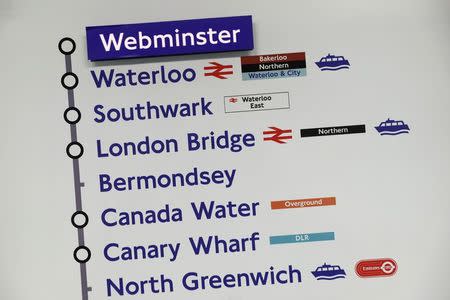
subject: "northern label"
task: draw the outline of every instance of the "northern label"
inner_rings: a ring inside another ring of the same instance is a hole
[[[310,137],[323,136],[338,135],[353,134],[364,133],[366,132],[365,125],[346,125],[348,126],[343,126],[325,127],[317,128],[301,129],[300,133],[302,138],[303,137]]]

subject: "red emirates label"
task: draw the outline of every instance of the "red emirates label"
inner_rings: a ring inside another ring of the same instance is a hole
[[[374,277],[389,276],[393,276],[397,271],[397,263],[393,259],[387,258],[383,258],[379,259],[362,260],[357,263],[355,267],[355,271],[358,276],[363,277]]]

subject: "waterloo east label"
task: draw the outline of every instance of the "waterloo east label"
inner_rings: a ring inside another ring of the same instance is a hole
[[[306,76],[306,63],[305,52],[299,52],[295,53],[272,54],[268,55],[247,56],[241,57],[241,61],[242,79],[245,80],[271,79],[295,77],[299,77]]]
[[[227,113],[244,112],[266,110],[287,109],[291,108],[290,107],[289,92],[279,92],[277,93],[272,93],[252,94],[242,95],[224,96],[224,102],[225,112]]]

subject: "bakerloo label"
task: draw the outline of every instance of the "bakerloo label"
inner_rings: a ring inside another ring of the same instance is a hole
[[[279,92],[275,93],[270,93],[252,94],[242,95],[224,96],[224,105],[226,113],[245,112],[252,111],[271,110],[280,109],[286,109],[290,108],[290,101],[288,92]]]

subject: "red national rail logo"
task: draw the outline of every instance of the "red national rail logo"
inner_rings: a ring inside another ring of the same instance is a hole
[[[360,277],[378,277],[393,276],[397,271],[397,263],[393,259],[387,258],[381,258],[379,259],[375,259],[361,260],[356,264],[355,269],[356,274]]]
[[[292,130],[290,129],[281,129],[273,126],[268,128],[272,129],[270,130],[263,131],[263,135],[264,135],[263,141],[272,141],[281,144],[287,143],[284,141],[292,139]]]
[[[220,79],[228,79],[227,75],[232,75],[233,73],[233,65],[223,65],[217,62],[209,62],[210,65],[204,67],[204,72],[205,70],[204,76],[213,76]],[[206,72],[206,71],[210,71],[211,72]]]

